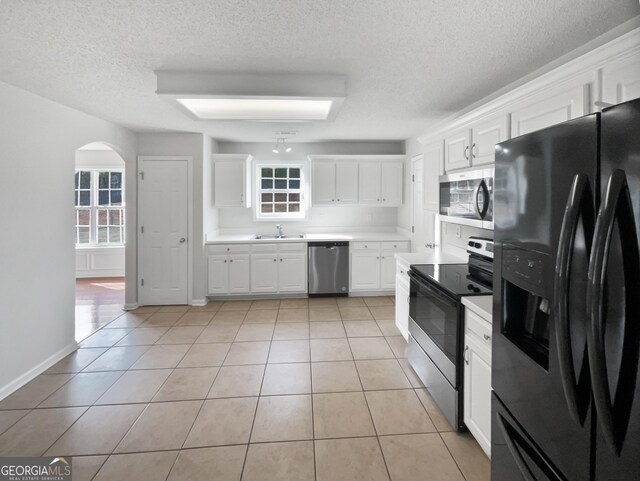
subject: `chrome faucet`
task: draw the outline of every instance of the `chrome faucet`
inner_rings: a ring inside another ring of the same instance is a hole
[[[281,224],[277,224],[276,227],[276,228],[278,231],[278,237],[280,237],[280,238],[284,236],[283,233],[283,226]]]

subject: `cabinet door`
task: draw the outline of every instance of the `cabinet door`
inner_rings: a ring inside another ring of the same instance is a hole
[[[439,141],[426,147],[424,152],[423,173],[423,208],[436,212],[439,212],[439,176],[441,175],[443,167],[443,142]]]
[[[353,252],[351,255],[351,291],[364,290],[379,290],[380,286],[380,256],[379,252]]]
[[[511,138],[515,137],[548,127],[556,124],[582,116],[586,114],[584,102],[585,94],[584,86],[580,85],[570,89],[550,96],[542,99],[538,98],[527,105],[513,110],[511,114]]]
[[[331,205],[335,204],[335,193],[336,177],[335,162],[332,160],[322,160],[312,160],[312,205]]]
[[[247,200],[245,197],[246,185],[246,163],[239,160],[216,160],[214,163],[214,194],[216,207],[244,207]]]
[[[640,52],[606,66],[602,68],[602,100],[607,103],[616,104],[635,99],[640,97]]]
[[[278,289],[278,276],[277,253],[256,254],[251,254],[251,292],[258,293],[275,293]]]
[[[209,295],[227,294],[229,291],[229,279],[228,256],[224,255],[209,255],[207,258],[207,270],[208,276],[207,291]]]
[[[250,261],[249,254],[229,255],[229,292],[233,294],[236,293],[250,293]]]
[[[380,162],[376,161],[363,161],[359,163],[358,182],[358,203],[364,205],[379,205],[381,201],[381,179]]]
[[[403,162],[381,162],[381,190],[382,206],[398,206],[402,205],[403,195]]]
[[[382,252],[380,256],[380,288],[384,290],[392,290],[395,288],[396,266],[396,262],[394,254],[391,252]]]
[[[508,140],[509,128],[508,115],[503,115],[480,122],[472,128],[472,145],[471,149],[472,161],[472,165],[490,164],[495,162],[495,145],[503,141]]]
[[[491,423],[491,374],[490,353],[469,331],[465,334],[464,369],[464,422],[487,455],[490,456]]]
[[[278,266],[278,288],[279,292],[307,292],[307,287],[306,276],[307,272],[306,253],[281,253],[279,257]]]
[[[356,204],[358,201],[358,161],[338,160],[335,165],[335,189],[336,203],[341,204]]]
[[[469,167],[471,165],[470,144],[470,129],[464,129],[453,133],[445,138],[445,170],[448,171]]]
[[[408,329],[409,307],[409,284],[406,280],[399,276],[396,276],[396,291],[395,314],[395,322],[397,327],[405,339],[408,340]]]

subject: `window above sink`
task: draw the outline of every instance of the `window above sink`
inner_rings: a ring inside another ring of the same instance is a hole
[[[305,175],[305,164],[293,162],[257,162],[255,166],[256,180],[256,192],[255,215],[256,220],[267,220],[271,221],[286,220],[302,220],[306,219],[307,206],[306,199],[307,183]],[[268,236],[272,238],[282,238],[278,236]],[[260,238],[267,238],[266,235]]]

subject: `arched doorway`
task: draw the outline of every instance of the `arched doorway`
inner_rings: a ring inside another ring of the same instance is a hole
[[[78,148],[75,153],[74,199],[76,266],[76,340],[81,341],[122,314],[125,301],[125,232],[126,226],[125,203],[125,161],[111,146],[101,142],[94,142]]]

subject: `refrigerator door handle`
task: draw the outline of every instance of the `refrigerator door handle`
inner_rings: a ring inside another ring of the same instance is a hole
[[[488,209],[489,205],[489,192],[486,183],[484,179],[482,179],[476,188],[474,195],[474,203],[475,209],[479,219],[484,219]],[[479,207],[479,196],[481,189],[484,200],[482,208]]]
[[[589,182],[589,177],[585,174],[577,174],[574,178],[568,198],[561,229],[556,263],[554,292],[556,293],[555,301],[557,350],[561,380],[565,397],[570,414],[575,422],[580,425],[584,424],[590,399],[589,388],[579,389],[573,358],[570,329],[569,300],[570,276],[576,235],[581,213],[583,223],[587,254],[590,254],[594,225],[593,197]]]
[[[588,351],[594,398],[598,419],[606,441],[616,454],[620,454],[621,449],[628,426],[637,376],[638,352],[638,336],[636,324],[640,315],[640,302],[638,298],[638,286],[640,286],[640,256],[635,225],[635,221],[629,189],[624,171],[616,169],[610,177],[597,220],[592,251],[589,264],[587,299],[589,314],[589,326],[587,330]],[[625,314],[624,339],[619,343],[622,349],[615,403],[615,413],[610,389],[605,350],[605,286],[608,262],[614,225],[617,218],[620,232],[625,290],[624,308]]]

